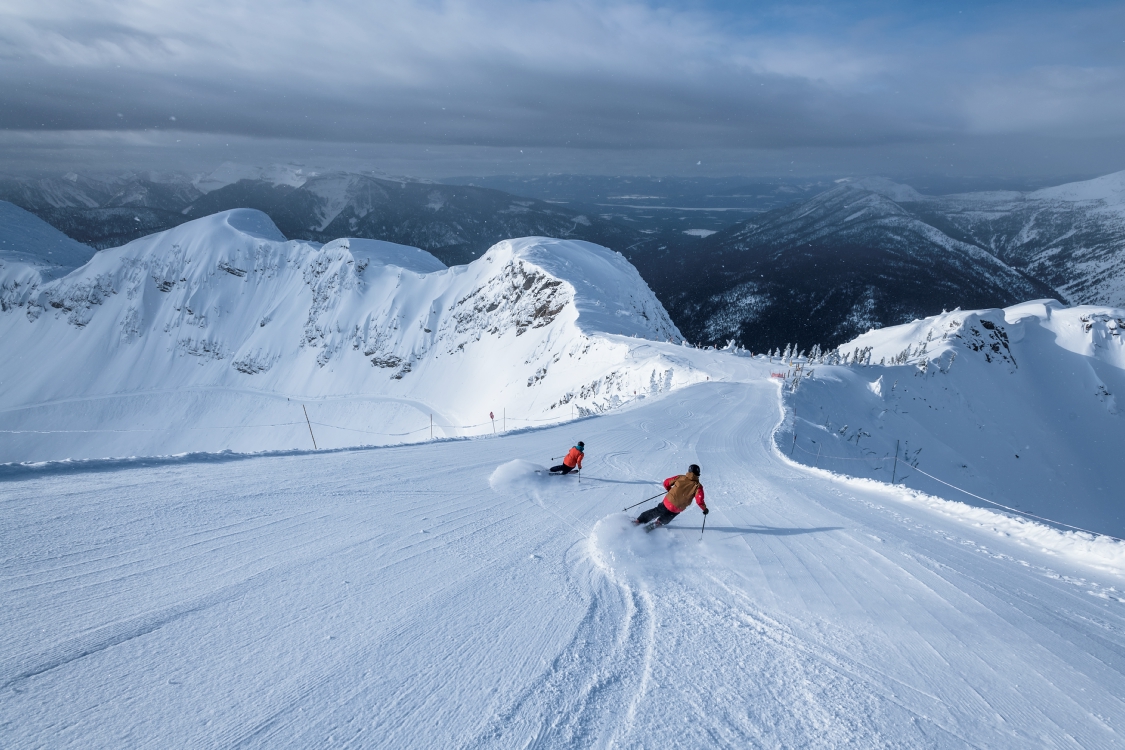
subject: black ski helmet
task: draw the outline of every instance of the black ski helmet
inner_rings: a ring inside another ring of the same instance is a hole
[[[698,476],[701,474],[701,468],[696,464],[691,464],[689,467],[688,472],[693,473]]]
[[[584,444],[582,441],[578,441],[577,446],[579,449],[583,449],[584,448]]]

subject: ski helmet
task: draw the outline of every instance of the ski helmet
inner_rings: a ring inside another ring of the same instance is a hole
[[[691,464],[688,469],[688,472],[696,474],[697,476],[701,474],[701,468],[696,464]]]
[[[584,444],[582,441],[578,441],[577,446],[579,449],[583,449],[584,448]]]

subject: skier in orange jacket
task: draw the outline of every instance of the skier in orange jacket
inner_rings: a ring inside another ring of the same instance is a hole
[[[652,523],[656,526],[666,525],[676,518],[679,514],[688,508],[693,500],[699,505],[705,515],[710,513],[704,501],[704,489],[699,481],[700,467],[696,464],[691,464],[685,474],[673,476],[664,480],[663,485],[667,492],[662,502],[653,508],[642,513],[635,519],[634,524],[647,524]]]
[[[555,466],[550,469],[550,473],[556,473],[567,474],[576,469],[581,469],[584,452],[584,443],[580,441],[574,446],[573,446],[564,458],[562,464]]]

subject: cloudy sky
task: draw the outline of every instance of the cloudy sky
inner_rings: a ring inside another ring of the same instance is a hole
[[[461,174],[572,172],[615,174],[879,174],[1024,175],[1042,178],[1091,176],[1125,168],[1125,2],[893,2],[889,0],[818,2],[548,0],[400,1],[214,0],[174,3],[157,0],[4,0],[0,10],[0,171],[114,168],[208,169],[225,160],[248,162],[294,161],[320,168],[350,166],[431,177]]]

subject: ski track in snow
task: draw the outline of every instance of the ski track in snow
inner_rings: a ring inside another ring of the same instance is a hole
[[[239,461],[188,461],[0,476],[0,633],[0,746],[7,747],[820,747],[1120,747],[1125,702],[1125,604],[1120,579],[846,479],[828,478],[785,461],[771,445],[779,405],[773,383],[704,383],[619,414],[500,438],[379,449],[261,456]],[[701,541],[697,507],[651,535],[633,528],[624,507],[658,492],[661,479],[700,462],[711,512]],[[579,438],[589,451],[582,479],[496,470],[515,457],[542,467]]]

